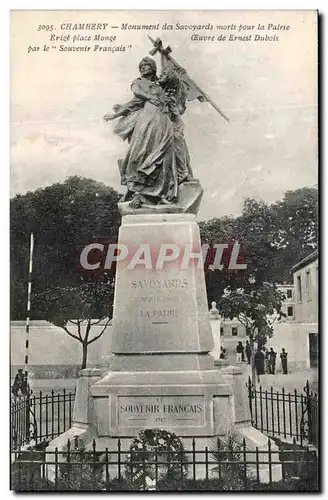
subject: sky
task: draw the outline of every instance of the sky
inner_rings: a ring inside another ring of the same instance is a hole
[[[127,145],[113,134],[114,122],[104,123],[103,116],[114,104],[126,102],[131,96],[130,84],[138,75],[138,62],[152,49],[146,34],[159,37],[172,48],[172,54],[196,82],[229,117],[229,124],[208,103],[190,102],[184,117],[186,138],[190,151],[193,171],[205,190],[199,213],[199,220],[241,213],[244,198],[251,197],[271,202],[281,199],[285,191],[317,184],[317,63],[316,16],[314,11],[115,11],[15,11],[11,15],[11,196],[64,180],[72,175],[89,177],[121,190],[117,161],[127,149]],[[95,33],[117,36],[117,40],[111,44],[103,42],[99,45],[125,46],[127,50],[112,53],[93,51],[94,42],[50,42],[50,36],[77,35],[94,37]],[[213,25],[214,30],[121,30],[122,23],[137,24],[158,24]],[[191,41],[193,34],[219,37],[230,33],[240,36],[255,35],[280,37],[278,41]],[[61,23],[78,23],[108,23],[107,30],[87,31],[61,30]],[[93,48],[88,52],[59,52],[59,46],[83,46],[87,43]],[[265,25],[265,31],[243,29],[238,33],[239,25],[257,27],[258,23]],[[289,30],[268,30],[268,24],[290,26]],[[236,32],[216,28],[236,24]],[[54,25],[55,31],[38,30],[39,26]],[[40,46],[38,52],[27,49]],[[49,51],[43,51],[44,45],[50,46]]]

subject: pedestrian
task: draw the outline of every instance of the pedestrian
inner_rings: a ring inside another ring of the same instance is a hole
[[[245,349],[242,343],[241,342],[242,348],[242,352],[241,361],[244,362],[245,362]]]
[[[265,356],[263,352],[260,348],[258,348],[254,356],[254,363],[257,376],[257,380],[258,384],[260,381],[260,375],[263,375],[264,373],[264,368]]]
[[[265,355],[265,373],[268,374],[270,373],[270,361],[268,348],[267,350],[266,348],[264,353]]]
[[[242,353],[244,349],[241,341],[239,341],[236,347],[236,360],[237,364],[241,363],[242,359]]]
[[[247,340],[246,342],[245,351],[247,359],[247,363],[250,364],[251,359],[251,355],[252,351],[249,341]]]
[[[12,393],[14,396],[18,396],[19,391],[21,395],[25,395],[27,392],[26,388],[27,386],[23,372],[23,369],[18,369],[18,373],[16,374],[12,388]]]
[[[285,348],[282,348],[282,351],[280,355],[281,361],[281,363],[283,374],[287,374],[288,373],[287,366],[287,358],[288,354],[285,350]]]
[[[272,347],[270,348],[269,357],[269,373],[274,375],[275,374],[276,360],[277,353],[274,351]]]

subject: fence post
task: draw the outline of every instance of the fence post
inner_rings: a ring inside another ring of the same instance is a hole
[[[272,460],[271,445],[271,441],[272,440],[268,439],[268,453],[269,471],[269,483],[271,486],[272,482]]]
[[[40,391],[40,404],[39,413],[40,417],[39,428],[39,439],[41,442],[42,438],[41,436],[42,430],[42,425],[43,407],[43,402],[42,391]],[[38,429],[37,426],[34,430],[35,434],[35,440],[37,443],[38,437]],[[34,412],[34,425],[36,425],[36,412]]]
[[[67,431],[66,430],[66,391],[64,387],[63,392],[63,432]]]
[[[58,490],[58,449],[56,446],[55,451],[55,490]]]
[[[294,394],[295,412],[295,418],[296,436],[297,440],[299,439],[299,435],[298,420],[298,398],[297,391],[298,390],[294,389]]]
[[[30,392],[28,388],[26,396],[25,415],[25,440],[26,442],[30,442],[30,397]]]
[[[195,443],[195,438],[193,438],[192,443],[192,447],[193,465],[193,479],[195,482],[196,478],[196,460]]]
[[[157,488],[158,478],[158,449],[156,446],[155,451],[155,485]]]
[[[208,470],[208,448],[206,445],[205,450],[205,477],[207,481],[209,479]]]
[[[108,447],[106,447],[105,454],[105,467],[106,485],[106,490],[108,489],[109,479],[109,467],[108,469],[109,462],[109,458]]]
[[[282,396],[283,414],[283,430],[284,438],[286,438],[286,422],[285,405],[285,391],[283,386],[282,391]]]
[[[97,489],[96,488],[96,442],[94,437],[92,444],[93,453],[92,456],[92,484],[93,490]]]
[[[244,437],[243,440],[243,445],[242,443],[243,449],[243,453],[244,471],[244,485],[245,491],[247,488],[247,460],[246,445],[246,441]]]
[[[274,422],[275,424],[274,409],[274,394],[272,385],[270,390],[271,400],[271,411],[272,427],[272,431],[273,437],[275,434],[275,429]]]
[[[72,394],[73,393],[69,392],[69,420],[68,425],[69,423],[69,429],[72,425]]]
[[[71,476],[71,443],[70,439],[68,439],[67,444],[67,468],[68,484],[70,484]],[[74,458],[74,455],[73,456]]]
[[[51,436],[53,440],[54,438],[55,433],[54,430],[54,417],[55,413],[54,406],[54,391],[52,388],[51,395],[51,420],[52,424],[51,429],[52,427],[52,431]]]
[[[250,376],[248,378],[248,385],[247,383],[248,391],[249,405],[251,420],[252,425],[253,423],[253,414],[252,399],[252,395],[253,391],[252,386],[252,382]]]
[[[257,484],[260,484],[260,480],[259,465],[259,449],[257,445],[256,447],[256,476]]]
[[[262,434],[263,432],[263,411],[262,392],[262,388],[261,384],[259,389],[260,405],[260,417],[261,429]]]
[[[120,481],[121,477],[121,442],[119,438],[118,439],[117,443],[118,455],[118,478]]]

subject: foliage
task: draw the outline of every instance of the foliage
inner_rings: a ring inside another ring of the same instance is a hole
[[[212,458],[219,464],[213,469],[213,473],[219,476],[219,480],[221,481],[221,490],[230,490],[235,491],[244,489],[246,480],[244,466],[240,461],[242,456],[242,446],[237,437],[233,432],[229,432],[223,439],[218,438],[216,442],[216,446],[212,449],[211,454]]]
[[[202,244],[208,244],[209,246],[204,266],[208,303],[209,305],[219,297],[227,286],[235,287],[244,282],[245,271],[229,269],[229,264],[232,250],[234,243],[238,241],[235,232],[235,220],[231,217],[223,217],[220,219],[214,219],[207,221],[203,221],[199,223],[200,232]],[[213,269],[213,265],[216,251],[214,244],[224,244],[229,246],[223,250],[221,262],[223,265],[223,269]],[[245,263],[242,254],[238,260],[238,263]]]
[[[284,454],[280,456],[284,480],[270,484],[258,483],[255,477],[248,468],[245,476],[245,472],[243,460],[243,450],[246,443],[241,444],[235,434],[231,431],[223,439],[218,439],[211,451],[211,456],[217,464],[216,468],[210,468],[210,478],[193,480],[187,478],[187,474],[181,474],[180,466],[177,470],[171,465],[164,475],[160,473],[156,485],[156,491],[296,491],[319,491],[318,459],[315,450],[304,449],[305,453],[295,461],[295,450],[303,449],[292,443],[276,443]],[[70,445],[66,453],[66,462],[59,462],[59,471],[57,482],[53,483],[41,477],[42,468],[40,464],[44,458],[42,450],[38,452],[33,446],[30,451],[23,452],[18,459],[12,466],[11,488],[16,491],[140,491],[142,487],[142,481],[134,481],[127,477],[114,478],[109,476],[106,478],[103,452],[90,451],[86,451],[83,442],[77,438]],[[158,448],[164,450],[164,444],[158,442],[166,432],[154,429],[152,436],[148,433],[141,440],[142,432],[133,441],[135,448],[135,453],[139,455],[138,459],[147,466],[147,462],[142,453],[148,453],[148,461],[154,461],[154,450]],[[172,460],[176,460],[176,449],[180,444],[180,439],[171,432],[166,440],[173,453]],[[26,463],[20,463],[20,459],[30,461]],[[140,443],[145,443],[141,452]]]
[[[280,481],[271,483],[258,483],[251,479],[247,478],[237,482],[234,476],[232,482],[222,479],[216,478],[193,480],[192,479],[180,481],[176,480],[172,481],[165,480],[159,483],[158,484],[157,491],[191,491],[195,492],[206,491],[240,491],[244,492],[248,491],[267,492],[271,491],[282,492],[286,491],[301,492],[318,492],[319,490],[318,480],[316,476],[312,476],[310,480],[302,478],[289,478],[284,481]]]
[[[261,287],[246,291],[241,288],[234,290],[227,289],[218,302],[218,308],[223,317],[230,319],[237,318],[245,326],[247,335],[249,336],[251,344],[256,341],[263,346],[266,342],[268,337],[273,336],[273,320],[269,318],[276,314],[281,318],[284,314],[281,309],[283,301],[285,297],[283,293],[277,289],[275,285],[268,283],[263,283]]]
[[[117,209],[118,194],[111,188],[99,182],[74,176],[61,183],[57,183],[45,188],[14,197],[11,201],[11,319],[24,319],[25,315],[30,231],[34,234],[34,247],[31,318],[47,320],[64,329],[67,334],[82,344],[82,368],[86,368],[87,356],[87,346],[98,339],[104,331],[107,325],[95,335],[90,334],[91,328],[105,318],[111,318],[114,296],[115,269],[105,270],[101,267],[98,271],[92,272],[84,270],[80,264],[80,253],[85,246],[91,242],[116,243],[120,219]]]
[[[57,483],[56,490],[61,491],[82,491],[103,490],[104,488],[103,482],[102,465],[99,461],[99,454],[86,452],[84,442],[76,437],[72,443],[68,442],[68,451],[73,453],[68,454],[66,463],[60,465],[60,471]]]
[[[187,462],[182,441],[175,433],[154,428],[142,430],[133,440],[129,448],[130,451],[128,455],[125,467],[125,473],[126,477],[135,484],[141,487],[147,483],[147,479],[160,481],[166,478],[171,481],[176,479],[181,481],[186,475],[187,469]]]
[[[10,244],[11,260],[11,319],[24,319],[25,315],[29,252],[30,233],[33,232],[35,242],[34,247],[31,319],[45,319],[42,301],[35,307],[33,300],[35,292],[41,295],[52,289],[78,286],[85,281],[103,279],[106,275],[105,271],[98,274],[84,272],[79,263],[80,251],[92,241],[116,242],[120,220],[117,208],[118,194],[111,188],[103,184],[92,180],[74,176],[65,181],[21,195],[17,195],[11,200],[10,223],[11,240]],[[114,273],[107,272],[108,277],[113,278]]]
[[[276,245],[279,250],[281,266],[277,270],[280,274],[279,282],[283,282],[288,276],[288,271],[294,265],[313,252],[318,246],[318,189],[305,187],[294,191],[287,191],[284,196],[283,200],[276,203],[271,207],[274,214],[275,225],[273,229],[276,235]]]
[[[253,288],[261,287],[264,282],[275,283],[292,282],[291,267],[316,249],[318,242],[318,191],[314,188],[303,188],[293,191],[288,191],[282,200],[270,205],[264,202],[253,199],[245,199],[242,214],[234,218],[229,216],[199,223],[202,243],[211,245],[216,244],[228,244],[230,248],[224,251],[222,261],[224,265],[224,270],[211,270],[207,264],[205,270],[206,281],[209,304],[213,301],[217,301],[226,287],[233,289],[253,286]],[[247,270],[228,270],[229,255],[234,242],[240,243],[241,263],[247,263]]]

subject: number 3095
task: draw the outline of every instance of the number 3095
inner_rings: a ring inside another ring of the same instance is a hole
[[[52,31],[54,30],[54,26],[52,25],[39,25],[37,29],[37,31]]]

